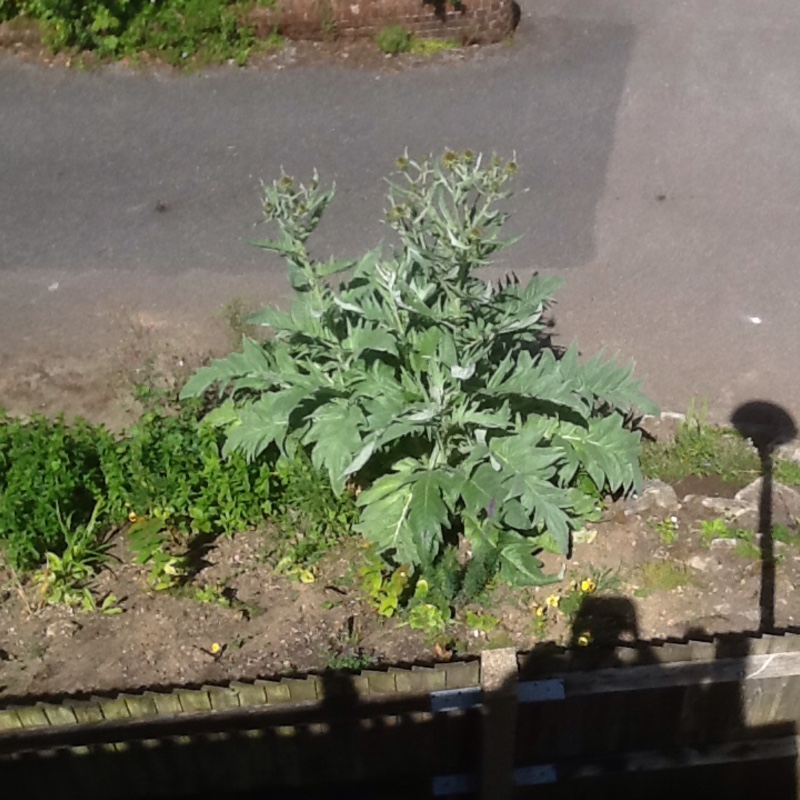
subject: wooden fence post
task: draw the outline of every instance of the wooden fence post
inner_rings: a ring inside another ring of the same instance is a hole
[[[513,648],[492,649],[481,652],[481,675],[482,703],[481,800],[511,800],[514,788],[513,777],[516,735],[518,670],[516,652]]]

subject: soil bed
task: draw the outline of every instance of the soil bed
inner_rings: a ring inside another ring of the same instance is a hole
[[[381,72],[395,72],[430,64],[444,65],[484,59],[508,51],[514,39],[495,44],[465,46],[423,55],[404,53],[393,55],[384,54],[371,38],[347,40],[333,39],[321,41],[301,41],[287,40],[280,46],[266,52],[251,54],[245,67],[239,67],[232,60],[226,64],[201,66],[203,70],[218,69],[255,69],[262,70],[335,65],[350,68]],[[53,53],[43,46],[35,22],[22,25],[18,21],[0,23],[0,56],[13,56],[25,62],[54,67],[87,69],[98,68],[129,71],[156,71],[177,74],[185,73],[143,52],[135,62],[128,57],[116,62],[104,62],[90,52],[76,54],[67,52]]]
[[[148,590],[145,568],[133,565],[121,534],[117,534],[114,562],[99,576],[98,593],[114,592],[124,612],[116,615],[86,614],[55,607],[36,608],[36,587],[21,587],[7,571],[0,576],[0,704],[25,695],[47,695],[203,683],[400,663],[427,663],[475,653],[486,647],[511,645],[525,650],[547,640],[567,644],[591,630],[596,639],[651,639],[758,629],[760,570],[756,537],[710,539],[701,535],[702,522],[725,517],[725,505],[738,501],[687,495],[677,507],[634,512],[635,501],[619,501],[608,508],[604,519],[581,533],[570,561],[547,557],[549,573],[565,572],[562,583],[521,591],[498,586],[475,611],[492,615],[499,623],[488,633],[468,628],[461,615],[444,636],[431,639],[393,619],[382,618],[365,602],[353,564],[358,564],[359,541],[351,538],[323,559],[315,582],[307,584],[276,574],[262,556],[274,531],[252,531],[217,540],[204,555],[203,565],[191,583],[175,596]],[[792,535],[786,542],[777,541],[776,622],[779,627],[793,626],[800,616],[794,589],[800,582],[800,545]],[[610,612],[607,620],[574,618],[582,599],[589,595]],[[795,534],[795,522],[776,507],[776,522],[791,522],[790,533]]]

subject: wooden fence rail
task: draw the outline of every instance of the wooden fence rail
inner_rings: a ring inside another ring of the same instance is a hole
[[[797,797],[798,729],[800,722],[800,637],[790,634],[687,642],[642,643],[607,649],[532,651],[488,650],[479,661],[370,671],[354,676],[334,675],[122,694],[111,697],[43,699],[0,707],[0,778],[6,786],[24,786],[28,796],[103,798],[187,797],[262,790],[262,796],[327,797],[331,787],[350,787],[346,796],[375,798],[478,797],[494,800],[528,797],[659,797],[704,788],[727,797],[754,797],[770,786],[770,798]]]

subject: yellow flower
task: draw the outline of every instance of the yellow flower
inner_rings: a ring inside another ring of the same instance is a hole
[[[560,601],[560,596],[553,594],[548,596],[546,600],[546,605],[553,608],[558,608]]]
[[[587,631],[579,636],[577,641],[578,645],[584,647],[589,645],[592,641],[592,637],[591,633]]]
[[[541,618],[545,616],[546,612],[545,606],[535,605],[533,610],[534,610],[536,616]]]
[[[572,591],[576,591],[578,588],[578,583],[576,580],[572,580],[569,585],[569,589]]]
[[[133,511],[132,511],[128,514],[128,518],[131,523],[136,523],[138,520],[138,515]]]
[[[595,583],[592,579],[586,578],[581,583],[581,590],[586,593],[593,593],[597,587]]]
[[[222,649],[222,645],[217,642],[213,642],[210,648],[210,652],[215,655],[221,653]]]

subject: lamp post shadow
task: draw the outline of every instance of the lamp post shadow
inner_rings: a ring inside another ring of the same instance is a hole
[[[731,423],[740,434],[752,442],[759,456],[762,482],[759,503],[759,521],[761,576],[759,604],[760,614],[759,632],[767,632],[775,629],[775,560],[772,521],[773,497],[773,455],[776,448],[793,440],[798,433],[794,420],[783,408],[767,401],[751,401],[738,407],[731,416]]]

